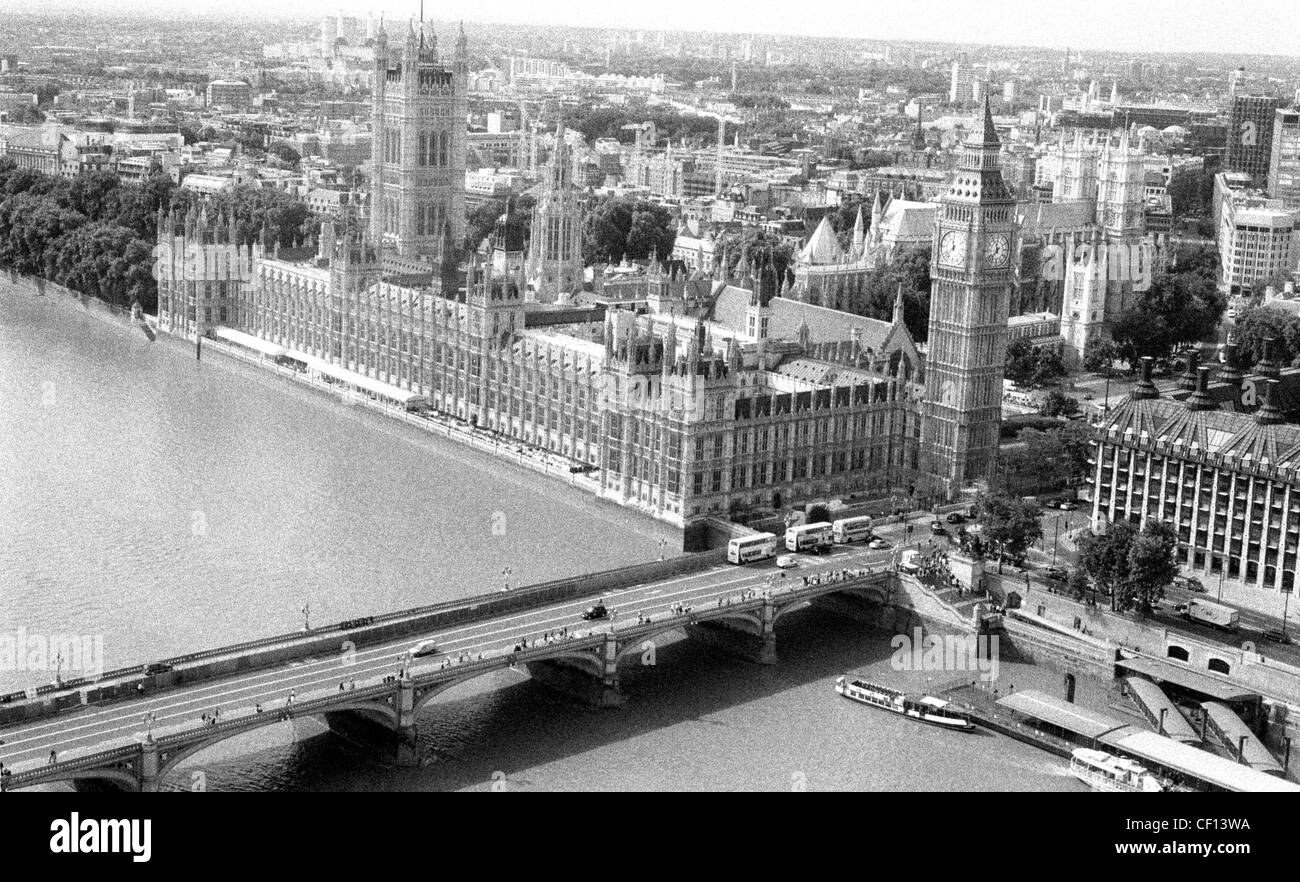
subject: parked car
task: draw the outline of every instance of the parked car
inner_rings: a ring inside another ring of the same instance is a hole
[[[1266,640],[1282,644],[1289,644],[1293,642],[1285,630],[1278,628],[1269,628],[1261,631],[1261,637]]]
[[[1193,593],[1204,593],[1206,589],[1199,579],[1192,577],[1184,577],[1180,576],[1175,578],[1173,583],[1174,587],[1178,587]]]
[[[1059,509],[1063,511],[1074,511],[1078,509],[1077,503],[1070,501],[1064,501],[1059,504]]]
[[[935,521],[930,524],[930,533],[934,535],[947,535],[947,532],[942,522],[938,521]]]
[[[945,519],[949,524],[963,524],[966,518],[959,512],[950,512]]]
[[[603,604],[597,604],[590,607],[580,615],[583,620],[594,620],[603,619],[608,616],[608,608]]]
[[[411,651],[412,657],[423,657],[437,654],[438,649],[436,641],[432,640],[426,640],[417,644]]]
[[[1056,566],[1052,566],[1047,568],[1044,572],[1045,577],[1051,580],[1063,582],[1067,581],[1069,577],[1067,570],[1062,567]]]

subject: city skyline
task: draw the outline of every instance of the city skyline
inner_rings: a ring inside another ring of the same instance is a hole
[[[594,0],[577,0],[554,9],[508,0],[491,5],[488,16],[472,3],[457,1],[424,5],[424,16],[431,20],[618,29],[833,38],[1079,50],[1090,52],[1188,53],[1299,56],[1290,35],[1300,29],[1300,7],[1274,0],[1245,0],[1229,8],[1206,3],[1189,4],[1166,0],[1136,5],[1117,0],[1077,1],[1043,5],[1030,0],[1000,0],[981,16],[971,16],[971,6],[963,0],[922,0],[897,8],[872,9],[869,23],[861,8],[844,0],[828,0],[813,18],[802,8],[728,0],[705,7],[676,3],[657,6],[652,10],[609,7]],[[176,8],[144,0],[89,0],[75,4],[68,0],[15,0],[15,13],[46,13],[75,8],[79,13],[176,15],[263,15],[266,7],[251,0],[193,0],[181,14]],[[327,6],[301,0],[284,0],[268,18],[309,19],[341,11],[348,15],[383,14],[392,21],[420,16],[419,0],[396,4],[390,0],[340,0]]]

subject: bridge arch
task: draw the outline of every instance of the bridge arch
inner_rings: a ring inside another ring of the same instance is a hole
[[[158,779],[169,774],[186,759],[221,742],[246,733],[301,717],[315,716],[350,711],[364,712],[378,716],[396,728],[397,722],[397,711],[391,704],[380,701],[359,700],[354,702],[347,702],[290,714],[287,720],[283,715],[283,709],[263,713],[244,718],[239,721],[242,725],[233,725],[228,728],[220,728],[210,736],[187,744],[183,744],[171,751],[164,745],[159,745],[159,758]]]
[[[140,782],[133,772],[117,768],[100,768],[78,769],[73,768],[52,773],[31,782],[5,786],[7,790],[19,790],[43,784],[62,782],[74,782],[86,780],[99,780],[115,784],[125,791],[132,792],[140,790]]]
[[[416,686],[412,712],[417,712],[439,695],[453,688],[488,674],[531,662],[566,660],[574,663],[596,676],[603,674],[603,665],[596,649],[560,651],[553,655],[535,656],[513,660],[509,657],[502,657],[499,664],[489,665],[466,672],[464,675],[437,682],[424,687]]]

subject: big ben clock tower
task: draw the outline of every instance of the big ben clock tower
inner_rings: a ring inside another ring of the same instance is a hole
[[[1003,180],[999,163],[1000,144],[986,98],[982,121],[963,145],[963,156],[937,211],[931,269],[932,284],[921,438],[921,469],[936,494],[951,501],[964,485],[991,475],[998,447],[1016,228],[1013,198]]]

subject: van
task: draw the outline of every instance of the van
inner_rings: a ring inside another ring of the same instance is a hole
[[[776,565],[780,568],[792,568],[800,566],[797,556],[792,554],[784,554],[776,557]]]

